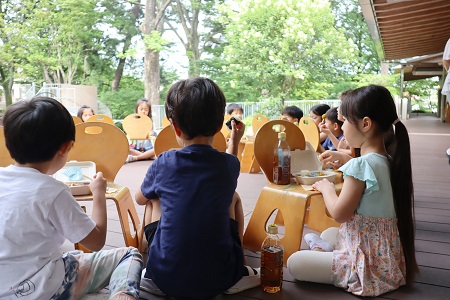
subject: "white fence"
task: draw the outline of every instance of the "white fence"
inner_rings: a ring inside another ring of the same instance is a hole
[[[294,105],[299,107],[303,111],[305,116],[308,116],[310,110],[314,105],[319,104],[327,104],[331,107],[339,106],[339,100],[337,99],[335,100],[290,100],[284,102],[285,106],[290,106]],[[244,113],[243,118],[256,114],[262,108],[260,107],[266,103],[263,102],[234,102],[237,104],[241,105],[243,109]],[[165,116],[164,105],[153,105],[152,108],[152,116],[154,127],[157,130],[161,129],[162,125],[161,121]],[[281,110],[280,113],[281,116]]]

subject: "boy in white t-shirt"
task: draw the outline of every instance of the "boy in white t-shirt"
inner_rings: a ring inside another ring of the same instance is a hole
[[[93,196],[93,204],[92,219],[84,213],[72,195],[68,186],[50,176],[63,167],[75,139],[75,129],[72,117],[62,104],[53,99],[45,97],[36,97],[29,101],[22,101],[12,105],[8,108],[3,118],[4,131],[7,148],[17,163],[0,169],[0,266],[0,299],[78,299],[87,293],[98,291],[109,284],[110,299],[138,299],[142,258],[137,249],[130,247],[98,251],[104,246],[107,228],[106,215],[106,182],[101,172],[97,173],[90,186]],[[99,252],[87,253],[78,250],[60,254],[60,247],[66,239],[73,243],[79,243],[87,248]]]

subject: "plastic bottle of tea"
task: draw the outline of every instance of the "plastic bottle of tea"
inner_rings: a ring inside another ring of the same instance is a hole
[[[286,141],[286,133],[281,131],[278,135],[278,143],[274,149],[274,153],[273,180],[274,183],[280,185],[286,185],[290,183],[291,175],[290,147]]]
[[[276,224],[270,224],[268,227],[268,235],[263,242],[261,250],[261,286],[264,292],[271,293],[275,293],[281,290],[282,286],[283,278],[283,267],[284,249],[278,236],[278,228]]]

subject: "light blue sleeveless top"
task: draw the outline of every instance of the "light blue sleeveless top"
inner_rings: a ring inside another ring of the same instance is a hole
[[[365,181],[366,186],[361,199],[357,208],[357,213],[368,217],[385,218],[395,218],[396,216],[390,177],[390,168],[388,158],[382,155],[375,153],[370,153],[363,156],[352,159],[340,168],[338,169],[343,172],[344,179],[348,176],[350,176],[361,181]]]

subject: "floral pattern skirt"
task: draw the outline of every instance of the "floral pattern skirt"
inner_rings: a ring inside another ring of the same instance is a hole
[[[406,271],[405,261],[398,231],[396,218],[376,218],[355,214],[350,220],[340,226],[340,234],[338,247],[333,253],[332,276],[333,285],[343,288],[356,295],[365,296],[376,296],[397,289],[400,285],[405,285]]]

